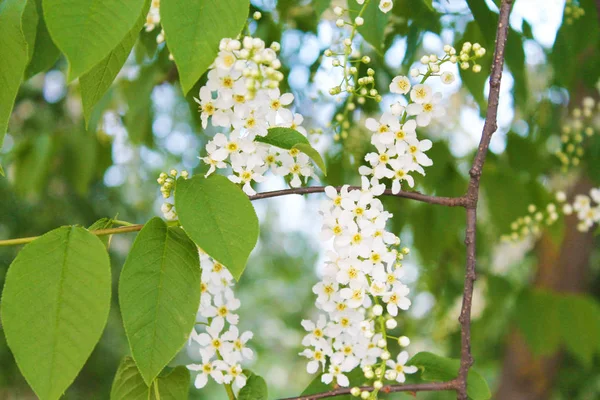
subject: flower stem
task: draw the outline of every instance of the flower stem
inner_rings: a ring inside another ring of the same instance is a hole
[[[160,395],[158,385],[158,381],[156,380],[155,379],[153,383],[154,391],[154,392],[156,400],[160,400]]]

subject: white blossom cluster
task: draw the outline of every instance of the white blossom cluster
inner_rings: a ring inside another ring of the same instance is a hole
[[[401,261],[408,252],[408,248],[398,249],[400,238],[385,229],[386,222],[393,216],[384,209],[377,196],[383,193],[384,185],[372,186],[367,178],[363,177],[362,190],[350,190],[345,185],[339,192],[333,187],[326,187],[327,198],[319,209],[324,219],[320,238],[325,241],[333,240],[333,250],[328,253],[328,261],[325,266],[322,280],[313,287],[313,292],[317,295],[316,306],[322,312],[315,323],[306,319],[301,323],[308,332],[302,343],[306,348],[301,355],[309,359],[307,370],[310,374],[323,370],[322,381],[327,384],[334,382],[341,386],[349,386],[349,379],[345,374],[360,366],[366,378],[374,381],[374,386],[380,388],[383,380],[405,382],[405,373],[416,373],[416,367],[404,366],[409,356],[403,351],[394,362],[388,349],[386,330],[396,328],[399,310],[407,310],[411,303],[407,296],[410,290],[400,279],[403,274]],[[404,337],[399,340],[401,345],[407,345],[408,339]]]
[[[589,195],[580,194],[576,195],[572,204],[565,204],[563,207],[563,212],[567,215],[576,214],[579,221],[579,223],[577,227],[579,231],[584,232],[588,231],[596,224],[600,223],[600,188],[591,188]]]
[[[280,93],[279,84],[284,75],[278,70],[281,66],[276,53],[280,46],[276,42],[267,48],[261,39],[244,36],[243,40],[223,39],[220,44],[220,50],[217,58],[209,70],[207,84],[200,89],[199,98],[194,100],[198,103],[203,127],[207,127],[209,120],[213,126],[225,128],[228,132],[216,134],[206,145],[207,155],[201,159],[210,167],[207,176],[211,174],[217,169],[231,168],[230,180],[241,185],[246,194],[252,195],[256,193],[252,186],[252,182],[263,182],[265,173],[269,170],[277,175],[287,177],[292,187],[300,187],[302,181],[315,176],[314,168],[308,156],[295,149],[287,151],[256,141],[262,137],[266,136],[269,128],[280,127],[292,128],[306,136],[306,131],[302,126],[303,116],[286,108],[295,99],[291,93]]]
[[[419,140],[416,131],[417,127],[427,127],[433,119],[446,115],[441,103],[442,93],[433,91],[433,88],[424,82],[431,77],[439,77],[443,83],[450,84],[455,80],[454,75],[450,71],[440,72],[440,66],[447,62],[466,64],[485,55],[485,50],[479,44],[466,42],[458,56],[455,48],[449,45],[444,46],[445,55],[440,58],[434,54],[421,57],[421,63],[428,67],[424,72],[416,68],[410,71],[413,79],[422,75],[421,82],[413,86],[408,76],[396,76],[389,85],[390,92],[404,96],[404,100],[394,103],[389,111],[384,113],[379,120],[372,118],[366,119],[366,128],[373,132],[371,142],[376,148],[377,152],[368,153],[365,158],[369,165],[359,167],[360,175],[372,177],[374,186],[378,185],[380,180],[386,178],[392,180],[392,192],[395,194],[399,192],[404,181],[412,188],[415,180],[410,173],[415,172],[425,175],[424,167],[431,166],[434,162],[424,153],[433,146],[430,140]]]
[[[600,224],[600,188],[591,188],[589,196],[584,194],[576,194],[572,202],[567,202],[567,197],[565,193],[561,191],[556,193],[556,199],[560,206],[552,202],[547,205],[545,209],[538,210],[536,206],[532,204],[528,206],[528,215],[519,218],[511,224],[511,233],[500,237],[503,242],[516,242],[532,235],[536,236],[540,235],[545,225],[549,226],[555,223],[559,218],[559,213],[566,215],[576,215],[579,221],[577,228],[580,232],[587,232],[596,224]]]
[[[240,306],[240,302],[233,293],[234,279],[227,268],[200,251],[200,262],[202,270],[201,283],[201,301],[198,313],[198,326],[204,326],[204,332],[198,333],[194,328],[190,340],[200,345],[201,364],[187,364],[189,370],[197,372],[195,383],[196,388],[202,388],[207,384],[209,375],[216,383],[231,385],[235,388],[239,389],[245,386],[247,377],[243,374],[241,364],[243,360],[253,359],[253,351],[247,347],[247,343],[253,336],[253,332],[247,331],[240,334],[238,327],[239,317],[236,313]]]

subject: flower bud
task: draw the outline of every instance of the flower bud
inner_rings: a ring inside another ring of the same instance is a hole
[[[387,345],[387,340],[382,338],[377,341],[377,347],[381,348],[385,348]]]
[[[401,336],[400,338],[399,336],[398,342],[401,347],[406,347],[410,345],[410,340],[409,338],[405,336]]]
[[[388,319],[385,324],[387,329],[391,330],[396,328],[397,327],[397,323],[395,319]]]
[[[360,388],[358,387],[353,387],[350,392],[352,396],[356,397],[360,396],[361,392]]]
[[[381,305],[377,304],[378,305],[373,306],[372,311],[375,316],[381,316],[383,312],[383,307]]]

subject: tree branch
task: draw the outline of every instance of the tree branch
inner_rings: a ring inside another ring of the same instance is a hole
[[[509,28],[509,17],[513,0],[503,0],[500,9],[496,38],[496,45],[490,79],[490,90],[485,121],[479,145],[470,172],[470,178],[468,190],[466,196],[467,203],[465,243],[466,247],[466,270],[462,305],[459,320],[461,327],[461,362],[458,377],[457,400],[467,400],[467,379],[469,370],[474,361],[471,352],[471,333],[470,329],[471,317],[471,311],[474,283],[476,276],[476,233],[477,205],[479,197],[479,189],[482,170],[493,133],[497,130],[497,115],[505,49]]]
[[[430,383],[398,385],[385,385],[380,391],[384,393],[403,392],[412,392],[435,391],[456,390],[457,386],[457,382],[453,380],[454,381]],[[295,397],[284,398],[278,400],[316,400],[350,394],[352,388],[339,388],[326,392]],[[361,391],[366,391],[370,392],[375,389],[371,386],[360,387]]]
[[[384,195],[410,199],[431,204],[437,204],[451,207],[466,206],[467,202],[465,197],[441,197],[424,195],[418,192],[406,192],[402,191],[394,195],[390,190],[385,190]],[[323,193],[326,187],[319,186],[317,187],[305,187],[288,189],[259,193],[253,196],[249,196],[250,201],[295,194],[302,194]],[[144,225],[142,224],[133,224],[122,227],[90,231],[95,235],[102,236],[140,231]],[[11,246],[25,244],[37,239],[39,236],[21,238],[4,240],[0,240],[0,247],[5,246]],[[360,190],[361,188],[357,186],[350,186],[349,189],[356,189]],[[335,188],[340,191],[341,186]]]
[[[410,199],[427,203],[447,206],[451,207],[466,206],[467,202],[465,197],[442,197],[425,195],[419,192],[413,191],[401,191],[395,195],[388,188],[383,195]],[[293,194],[304,194],[321,193],[325,191],[325,187],[319,186],[317,187],[305,187],[260,193],[249,197],[252,200],[256,200]],[[350,186],[349,189],[362,189],[358,186]],[[336,190],[340,190],[343,186],[337,186]]]

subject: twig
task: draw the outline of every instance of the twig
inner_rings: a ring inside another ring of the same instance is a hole
[[[480,181],[483,167],[492,136],[497,129],[497,115],[505,49],[509,28],[509,17],[513,0],[503,0],[500,9],[496,38],[496,45],[490,79],[490,90],[485,121],[479,145],[471,168],[469,185],[466,197],[467,201],[465,242],[466,248],[466,270],[462,305],[459,320],[461,327],[461,362],[458,377],[457,400],[467,400],[467,379],[469,370],[474,361],[471,352],[471,311],[474,283],[476,276],[476,223]]]
[[[418,192],[400,192],[394,195],[389,189],[384,192],[385,195],[411,199],[432,204],[436,204],[453,207],[460,206],[466,206],[466,197],[440,197],[424,195]],[[253,196],[248,196],[251,201],[268,198],[277,197],[294,194],[302,194],[323,193],[326,187],[318,186],[320,187],[304,187],[259,193]],[[90,231],[95,235],[100,236],[140,231],[144,225],[142,224],[132,224],[122,227]],[[4,240],[0,240],[0,247],[5,246],[11,246],[25,244],[37,239],[39,236],[21,238]],[[350,185],[349,189],[360,189],[360,187]],[[122,224],[127,224],[123,221],[118,221]],[[342,187],[335,187],[338,190]]]
[[[384,191],[384,195],[405,198],[432,204],[442,205],[451,207],[466,206],[467,202],[465,197],[442,197],[425,195],[421,193],[413,191],[401,191],[395,195],[389,189]],[[249,197],[252,200],[282,196],[292,194],[302,194],[321,193],[325,191],[325,187],[320,186],[318,187],[305,187],[260,193]],[[355,186],[350,186],[349,189],[361,189],[361,187]],[[337,186],[336,190],[340,190],[342,186]]]

